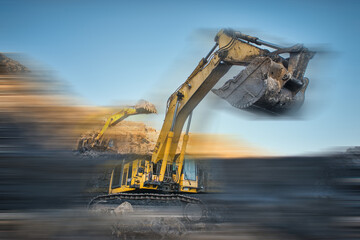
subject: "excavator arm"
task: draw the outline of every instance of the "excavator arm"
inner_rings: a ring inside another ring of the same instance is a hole
[[[284,48],[241,33],[230,30],[221,30],[215,37],[215,45],[206,57],[202,59],[189,77],[170,97],[167,104],[167,110],[164,122],[153,153],[151,161],[147,167],[148,179],[149,184],[163,181],[169,164],[173,163],[184,123],[193,110],[202,100],[214,86],[228,71],[234,65],[246,66],[242,72],[224,84],[222,88],[212,91],[235,107],[248,110],[261,110],[276,114],[280,114],[302,104],[306,88],[309,80],[303,76],[308,62],[312,57],[314,53],[299,45],[289,48]],[[176,159],[177,171],[173,179],[179,182],[188,135],[188,130],[186,131],[180,157]],[[275,49],[274,53],[260,48],[254,45],[263,45]],[[153,173],[154,164],[160,164],[159,171]],[[279,55],[288,53],[288,59]]]
[[[132,115],[140,114],[138,113],[135,107],[127,107],[125,108],[113,115],[108,118],[103,127],[97,135],[95,139],[94,138],[95,142],[96,142],[101,140],[104,134],[108,128],[114,126],[121,121]]]

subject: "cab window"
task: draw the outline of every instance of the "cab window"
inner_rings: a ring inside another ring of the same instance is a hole
[[[128,176],[127,181],[127,185],[130,185],[131,184],[132,172],[132,164],[129,165]]]
[[[195,161],[190,159],[186,159],[185,161],[183,173],[184,173],[184,177],[186,180],[190,180],[195,181],[196,179],[196,170],[197,172]]]
[[[112,185],[112,189],[115,188],[116,188],[120,187],[121,183],[120,181],[121,179],[121,165],[119,165],[115,167],[113,171]]]
[[[128,168],[124,168],[122,179],[122,186],[125,186],[126,184],[127,176]]]

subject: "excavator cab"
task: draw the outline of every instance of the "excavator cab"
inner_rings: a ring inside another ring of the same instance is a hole
[[[123,162],[120,164],[116,165],[112,172],[111,177],[109,189],[109,194],[121,192],[131,191],[135,189],[137,187],[139,187],[139,182],[143,175],[145,166],[145,160],[142,160],[138,159],[140,160],[135,160],[127,163]]]

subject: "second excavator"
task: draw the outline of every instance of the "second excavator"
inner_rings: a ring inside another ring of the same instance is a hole
[[[140,100],[135,106],[130,106],[124,107],[118,112],[110,116],[106,121],[104,125],[100,131],[98,131],[82,135],[78,141],[77,146],[77,150],[80,152],[85,152],[90,150],[103,151],[109,150],[111,148],[110,139],[104,139],[104,135],[108,128],[110,128],[116,125],[128,117],[133,115],[144,114],[148,114],[157,113],[156,107],[151,103],[144,100]]]
[[[120,164],[113,170],[109,186],[109,194],[96,197],[90,202],[90,206],[110,201],[140,200],[153,201],[179,201],[186,204],[197,204],[202,202],[193,195],[183,195],[187,193],[198,193],[204,190],[199,171],[194,161],[185,158],[186,148],[189,137],[189,131],[192,113],[195,108],[232,66],[237,65],[245,67],[241,72],[219,89],[213,90],[215,94],[229,102],[232,106],[250,111],[263,111],[276,115],[282,114],[301,106],[304,100],[304,95],[309,81],[304,75],[309,60],[313,57],[314,53],[301,45],[285,48],[230,29],[223,29],[216,34],[214,46],[206,56],[202,58],[198,65],[190,75],[168,99],[165,119],[151,158],[145,159],[139,159],[129,162]],[[186,129],[180,153],[177,152],[179,141],[186,118],[188,122]],[[267,48],[260,48],[261,44]]]

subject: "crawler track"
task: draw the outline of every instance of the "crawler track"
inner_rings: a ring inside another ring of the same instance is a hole
[[[176,200],[185,203],[199,204],[203,204],[201,200],[197,198],[192,197],[180,194],[166,194],[146,193],[120,193],[116,194],[100,195],[94,198],[89,202],[88,207],[91,208],[91,206],[103,201],[120,200],[144,200],[165,201],[172,201]]]
[[[119,193],[117,194],[101,195],[94,198],[89,202],[88,207],[90,209],[94,206],[99,205],[107,205],[119,200],[121,201],[128,200],[132,203],[136,202],[135,205],[150,206],[154,204],[157,206],[167,206],[171,205],[178,206],[179,202],[182,206],[182,216],[190,222],[197,222],[206,219],[208,214],[205,206],[201,200],[197,198],[184,195],[180,194],[167,194],[145,193]],[[193,209],[195,205],[195,210]]]

